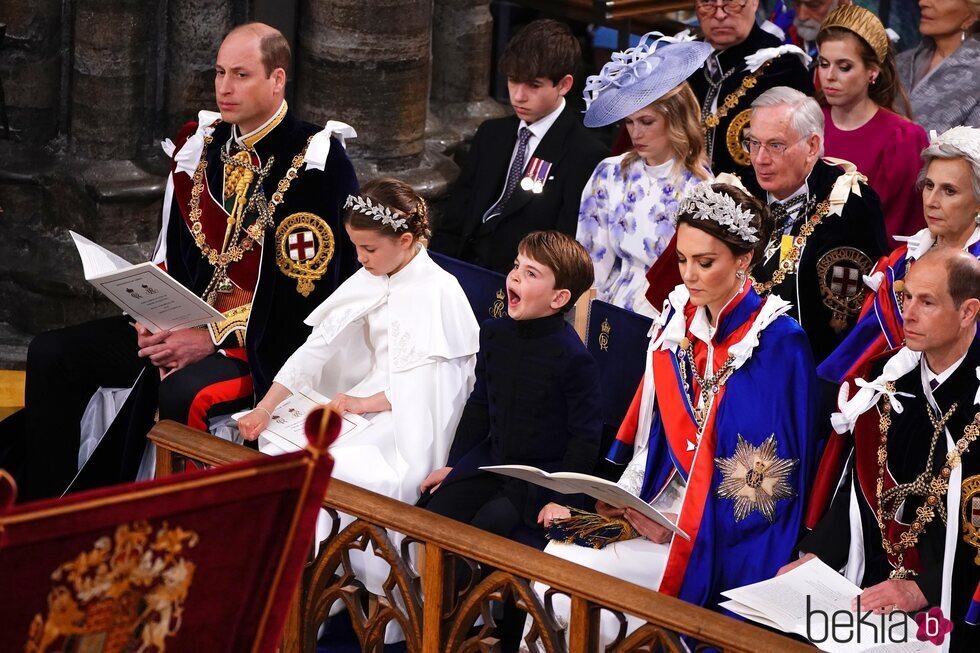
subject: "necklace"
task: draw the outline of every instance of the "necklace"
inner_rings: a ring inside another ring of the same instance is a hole
[[[693,354],[693,346],[689,339],[685,337],[681,341],[678,353],[678,362],[680,374],[685,391],[694,409],[695,420],[699,431],[703,429],[705,419],[713,397],[718,394],[734,370],[734,357],[729,355],[724,363],[716,373],[707,378],[702,377],[698,371]],[[687,379],[687,368],[690,364],[691,373],[700,388],[700,399],[696,402]]]
[[[807,240],[824,217],[829,213],[830,205],[828,201],[818,203],[816,213],[802,226],[798,235],[794,238],[792,246],[789,250],[786,257],[780,260],[778,268],[774,272],[771,280],[762,282],[752,279],[753,288],[760,296],[764,297],[768,295],[774,287],[780,285],[785,279],[786,275],[796,270],[796,266],[801,256]],[[778,234],[774,234],[769,246],[769,251],[774,251],[775,243],[778,243]]]
[[[214,275],[202,295],[209,304],[215,304],[218,292],[230,292],[232,288],[227,270],[230,265],[239,261],[254,247],[255,242],[261,241],[267,228],[273,224],[273,215],[305,160],[305,154],[312,138],[308,139],[302,151],[294,157],[284,177],[278,182],[277,189],[272,195],[271,201],[266,202],[262,182],[272,163],[272,159],[261,169],[233,157],[222,158],[223,162],[244,168],[245,175],[241,179],[255,175],[260,175],[247,202],[237,200],[228,221],[225,237],[220,251],[207,244],[201,221],[200,197],[203,191],[207,162],[206,158],[208,146],[213,142],[213,136],[209,134],[205,137],[200,160],[193,176],[189,212],[192,235],[196,244],[204,256],[215,269]],[[259,218],[244,230],[247,235],[239,241],[241,219],[247,211],[257,211]],[[212,128],[218,124],[219,120],[213,123]]]
[[[980,434],[980,412],[965,429],[964,436],[957,441],[953,450],[947,453],[946,461],[938,474],[931,477],[935,448],[939,437],[945,430],[946,424],[957,409],[957,404],[953,404],[945,414],[937,418],[933,413],[931,406],[927,405],[928,415],[934,430],[925,470],[911,483],[897,485],[887,491],[883,489],[887,456],[887,435],[891,425],[891,401],[886,393],[883,402],[883,408],[879,422],[880,440],[877,453],[878,471],[876,486],[877,504],[875,514],[882,537],[882,545],[887,554],[897,559],[897,566],[889,575],[889,579],[904,579],[917,573],[904,567],[904,552],[917,545],[919,537],[927,525],[932,522],[938,509],[945,525],[946,515],[943,500],[948,490],[951,473],[959,465],[961,456]],[[902,532],[896,544],[888,538],[886,522],[894,519],[898,508],[908,495],[925,496],[924,502],[916,511],[916,518],[907,530]],[[889,393],[895,393],[895,382],[888,382],[885,389]],[[885,508],[886,502],[892,508]]]
[[[746,76],[742,81],[738,89],[727,96],[724,101],[715,112],[705,114],[702,121],[704,132],[714,128],[719,125],[722,118],[726,117],[729,112],[737,106],[742,97],[746,94],[748,90],[756,86],[759,78],[773,60],[769,60],[754,72]]]

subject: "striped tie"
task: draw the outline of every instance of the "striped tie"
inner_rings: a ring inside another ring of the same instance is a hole
[[[503,193],[496,203],[484,214],[483,222],[486,222],[500,215],[507,202],[512,195],[517,185],[524,168],[525,159],[528,143],[532,133],[527,127],[522,127],[519,132],[518,146],[517,151],[509,170]]]

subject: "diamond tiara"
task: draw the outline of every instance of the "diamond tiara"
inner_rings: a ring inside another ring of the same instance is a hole
[[[689,195],[682,200],[679,206],[678,213],[688,213],[697,219],[712,220],[725,227],[728,231],[737,236],[747,243],[756,243],[759,239],[757,231],[752,225],[753,214],[741,208],[732,197],[724,193],[714,192],[709,182],[702,182],[693,188]]]
[[[397,217],[395,213],[389,208],[379,203],[374,203],[370,197],[366,197],[349,195],[343,208],[352,208],[357,211],[366,215],[370,216],[373,220],[382,222],[383,225],[388,225],[395,231],[402,229],[407,229],[407,219],[404,217]]]

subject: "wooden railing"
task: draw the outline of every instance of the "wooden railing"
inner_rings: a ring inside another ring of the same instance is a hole
[[[345,604],[363,651],[381,651],[387,624],[398,623],[405,635],[407,649],[414,653],[455,653],[497,650],[489,604],[512,596],[533,621],[531,649],[550,653],[598,651],[598,620],[601,610],[615,614],[622,625],[619,637],[605,651],[620,653],[656,650],[683,652],[682,636],[690,636],[699,647],[710,646],[726,651],[753,653],[772,651],[790,653],[814,650],[805,644],[580,566],[483,531],[334,479],[323,504],[334,517],[334,528],[307,569],[283,637],[283,653],[315,652],[317,629],[326,619],[331,605],[339,600]],[[180,471],[188,459],[211,466],[264,455],[165,420],[148,434],[157,447],[158,476]],[[349,552],[370,545],[391,567],[383,596],[369,595],[351,571]],[[572,600],[567,637],[551,610],[539,600],[529,584],[539,580]],[[494,568],[492,573],[459,592],[453,577],[456,560],[467,561],[471,569]],[[624,638],[626,612],[648,623]],[[338,511],[356,517],[355,521],[340,531]],[[401,547],[392,546],[388,530],[406,535]],[[415,569],[412,558],[421,560],[419,571]]]

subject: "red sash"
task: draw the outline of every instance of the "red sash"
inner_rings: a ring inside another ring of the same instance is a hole
[[[687,487],[677,525],[691,538],[672,537],[664,574],[658,591],[677,596],[681,588],[689,559],[694,548],[710,492],[715,467],[716,421],[718,411],[723,402],[727,387],[722,384],[714,396],[698,443],[696,423],[693,418],[693,407],[684,390],[676,365],[673,352],[660,350],[654,353],[654,377],[657,381],[657,398],[666,439],[675,458],[687,473]],[[744,322],[714,348],[712,369],[718,371],[727,359],[730,347],[742,340],[751,328],[763,306],[764,302]],[[698,369],[706,369],[707,346],[700,342],[694,349],[694,359]],[[685,309],[689,329],[695,308],[689,304]],[[691,389],[695,397],[701,392],[697,384],[692,378]],[[688,340],[696,342],[688,330]],[[690,448],[687,443],[696,443],[696,447]],[[717,323],[726,315],[723,311]]]

